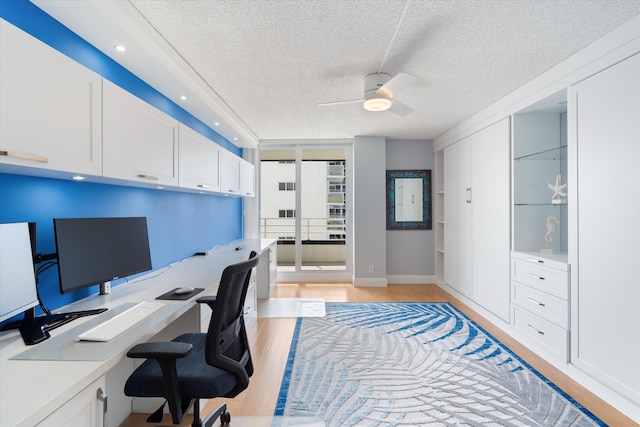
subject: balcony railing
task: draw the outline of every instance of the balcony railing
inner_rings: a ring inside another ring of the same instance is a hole
[[[345,240],[346,228],[345,218],[302,218],[301,237],[301,241],[329,241],[343,244]],[[295,218],[261,218],[261,234],[263,238],[275,238],[279,240],[293,240],[295,237]]]

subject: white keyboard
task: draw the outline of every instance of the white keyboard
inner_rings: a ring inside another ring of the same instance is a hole
[[[108,342],[123,332],[129,329],[164,306],[166,304],[151,302],[141,302],[95,327],[79,335],[75,341],[91,341]]]

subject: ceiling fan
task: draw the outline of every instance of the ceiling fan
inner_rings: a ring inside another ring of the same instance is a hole
[[[407,88],[417,81],[417,77],[404,73],[399,73],[392,77],[390,74],[379,72],[369,74],[364,77],[364,97],[361,99],[329,102],[319,103],[318,106],[330,106],[351,103],[363,102],[363,105],[366,110],[375,112],[388,110],[398,115],[405,116],[413,112],[413,108],[394,99],[397,93]]]

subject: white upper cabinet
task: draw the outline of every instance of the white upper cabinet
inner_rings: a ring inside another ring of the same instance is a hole
[[[105,80],[103,84],[103,172],[105,177],[148,183],[154,185],[178,185],[178,121],[115,85]]]
[[[101,136],[102,131],[101,112],[101,100],[102,78],[97,74],[3,20],[0,20],[0,163],[28,167],[101,176],[102,172]],[[1,170],[7,170],[4,164]]]
[[[221,191],[224,193],[234,195],[240,195],[240,158],[227,150],[221,149],[220,154],[220,179]]]
[[[220,148],[214,143],[195,131],[181,124],[180,126],[179,149],[179,183],[180,187],[209,192],[216,192],[220,191],[219,165]]]
[[[242,195],[247,197],[251,197],[255,196],[255,166],[251,163],[241,158],[240,163],[240,190]]]

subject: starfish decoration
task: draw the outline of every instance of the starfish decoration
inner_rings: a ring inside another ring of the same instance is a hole
[[[556,180],[555,185],[548,182],[548,186],[552,191],[553,189],[554,193],[552,197],[552,200],[560,199],[560,197],[566,197],[567,193],[566,194],[567,183],[563,184],[561,184],[561,176],[559,173],[556,178]]]

